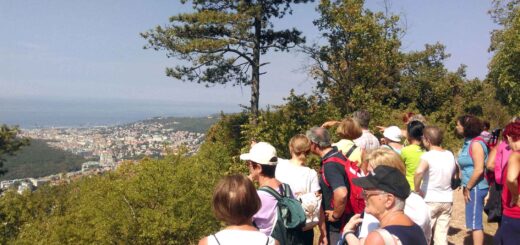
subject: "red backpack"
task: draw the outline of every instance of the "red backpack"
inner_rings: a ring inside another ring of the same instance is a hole
[[[322,162],[322,167],[320,173],[325,184],[330,188],[330,183],[326,180],[323,168],[324,165],[330,162],[335,162],[339,163],[344,167],[345,173],[347,180],[348,193],[347,200],[344,213],[349,214],[353,213],[358,214],[363,213],[365,208],[365,202],[362,193],[363,189],[358,186],[353,184],[353,179],[364,176],[363,172],[357,165],[344,157],[341,152],[337,152],[338,156],[333,156],[328,158]],[[334,207],[332,199],[331,201],[331,207]]]

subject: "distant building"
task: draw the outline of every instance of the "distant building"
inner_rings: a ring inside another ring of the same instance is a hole
[[[99,169],[101,168],[101,166],[100,162],[93,161],[89,161],[82,164],[82,168],[81,172],[85,172],[90,170]]]

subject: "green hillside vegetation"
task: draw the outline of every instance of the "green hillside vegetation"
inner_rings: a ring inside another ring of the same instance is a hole
[[[86,159],[72,153],[51,147],[44,141],[31,138],[30,145],[24,147],[13,156],[6,157],[6,161],[3,167],[8,170],[4,175],[0,175],[0,180],[23,178],[30,177],[40,177],[64,172],[75,171],[81,169],[81,164],[87,161]]]
[[[466,78],[463,65],[456,71],[448,71],[443,64],[449,55],[442,44],[425,45],[425,49],[406,53],[400,50],[399,16],[390,16],[364,9],[362,0],[322,1],[319,8],[321,18],[316,22],[327,41],[324,46],[308,47],[307,52],[317,63],[310,70],[318,83],[318,91],[310,95],[290,93],[284,104],[261,111],[256,124],[250,124],[251,114],[246,112],[223,116],[207,131],[206,140],[195,155],[172,155],[156,160],[146,158],[136,163],[127,163],[115,171],[104,175],[84,178],[66,185],[48,186],[31,193],[20,195],[10,191],[0,199],[0,244],[105,244],[125,243],[138,244],[196,244],[197,240],[218,230],[221,226],[212,215],[210,201],[214,186],[221,176],[236,172],[247,173],[247,165],[237,159],[241,152],[247,151],[251,140],[271,142],[276,148],[279,156],[288,158],[287,142],[294,135],[332,119],[340,119],[358,109],[367,109],[372,115],[371,130],[376,133],[376,125],[391,125],[404,126],[401,120],[403,113],[411,111],[425,115],[429,124],[441,127],[445,133],[444,147],[455,151],[460,148],[463,140],[455,136],[455,122],[458,115],[469,113],[490,120],[492,127],[504,126],[514,109],[496,99],[496,89],[491,81]],[[317,158],[313,156],[308,163],[311,167],[317,168]],[[516,6],[515,13],[520,13],[520,7]]]

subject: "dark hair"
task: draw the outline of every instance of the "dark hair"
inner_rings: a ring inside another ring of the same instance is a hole
[[[486,120],[487,121],[483,121],[483,130],[489,130],[490,128],[490,122]]]
[[[479,118],[472,115],[462,115],[464,116],[460,116],[457,120],[463,128],[463,133],[461,134],[465,137],[469,138],[473,138],[479,136],[483,130],[483,124],[482,122]]]
[[[424,138],[426,138],[431,144],[435,146],[439,146],[442,144],[443,138],[443,133],[441,129],[435,126],[428,126],[424,128],[423,133]]]
[[[359,111],[355,111],[352,116],[354,120],[356,120],[362,128],[368,128],[371,117],[369,112],[365,110],[357,110]]]
[[[422,122],[418,121],[411,121],[407,126],[407,133],[409,138],[411,139],[418,140],[420,141],[422,136],[423,136],[423,131],[425,127],[425,126]]]
[[[261,175],[262,175],[269,178],[275,178],[276,165],[269,165],[259,164],[261,168]]]
[[[261,202],[253,183],[248,178],[243,175],[236,174],[227,176],[221,179],[219,183],[217,184],[213,193],[212,204],[213,211],[217,219],[218,219],[224,222],[228,225],[238,225],[250,223],[252,216],[261,208]]]
[[[516,141],[520,139],[520,121],[514,121],[516,122],[509,123],[505,128],[503,135],[505,139],[507,139],[506,136],[507,136],[511,137],[513,141]]]

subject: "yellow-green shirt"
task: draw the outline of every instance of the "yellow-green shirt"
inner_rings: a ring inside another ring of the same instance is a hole
[[[345,155],[349,152],[351,148],[355,145],[354,141],[346,139],[343,139],[333,144],[332,145],[337,147],[339,151],[340,151]],[[351,161],[355,161],[361,164],[362,152],[360,147],[357,147],[350,155],[348,158]]]
[[[402,148],[401,153],[401,157],[404,163],[406,171],[406,178],[411,188],[414,188],[414,178],[415,172],[420,162],[421,157],[424,152],[422,148],[418,145],[412,144]]]

